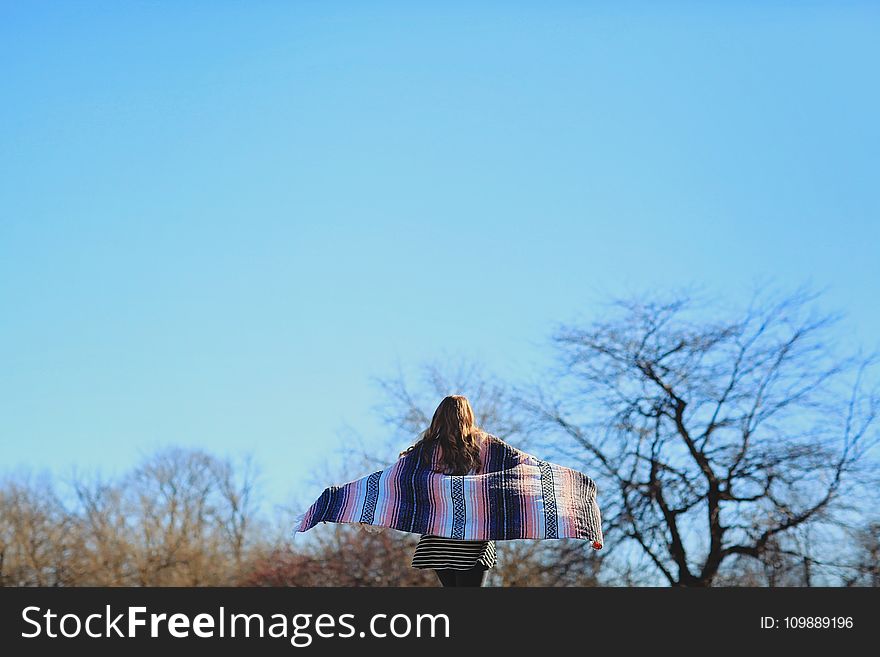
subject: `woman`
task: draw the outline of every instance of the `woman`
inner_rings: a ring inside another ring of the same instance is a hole
[[[384,527],[422,535],[412,560],[412,567],[435,569],[442,586],[481,586],[485,571],[495,565],[495,540],[541,540],[573,538],[591,541],[593,549],[601,549],[604,541],[595,482],[582,472],[529,455],[475,426],[473,412],[465,396],[445,397],[435,412],[428,430],[391,465],[345,484],[328,486],[307,510],[295,518],[293,533],[305,532],[321,523],[357,523],[368,531]]]
[[[472,407],[465,396],[453,395],[443,399],[434,413],[430,426],[416,443],[399,455],[403,456],[421,445],[431,448],[422,450],[422,457],[425,463],[435,471],[450,475],[479,474],[484,466],[488,434],[476,426]],[[411,566],[420,569],[434,569],[443,587],[460,586],[481,587],[486,571],[496,565],[496,550],[495,541],[459,540],[426,534],[421,537],[413,556]]]

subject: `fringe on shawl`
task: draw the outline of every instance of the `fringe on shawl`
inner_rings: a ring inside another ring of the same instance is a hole
[[[326,488],[318,499],[295,520],[293,534],[309,530],[320,522],[353,523],[466,540],[552,539],[571,538],[589,540],[593,549],[601,549],[604,542],[595,481],[581,472],[543,460],[512,447],[493,434],[483,444],[481,459],[484,466],[479,474],[448,475],[435,471],[439,456],[435,447],[421,445],[389,467],[345,484]],[[431,459],[432,467],[425,466],[421,459],[423,449],[434,449]]]

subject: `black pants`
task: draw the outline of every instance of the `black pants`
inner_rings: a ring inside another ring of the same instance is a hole
[[[486,571],[486,567],[482,564],[477,564],[468,570],[444,569],[434,569],[443,587],[460,587],[464,586],[475,587],[481,587]]]

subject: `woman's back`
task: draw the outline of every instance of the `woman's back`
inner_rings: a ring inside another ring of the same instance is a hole
[[[437,570],[442,582],[444,580],[445,571],[484,571],[496,566],[496,546],[494,540],[458,540],[425,533],[421,538],[413,555],[411,564],[413,568]],[[480,472],[485,468],[488,451],[489,435],[484,433],[481,437],[480,452]],[[477,474],[476,467],[466,474]],[[435,464],[439,460],[435,452]]]

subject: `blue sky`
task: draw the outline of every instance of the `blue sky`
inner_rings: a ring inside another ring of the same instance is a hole
[[[735,304],[758,276],[786,289],[807,281],[826,290],[823,304],[847,314],[840,337],[855,346],[878,347],[880,91],[876,82],[879,10],[867,3],[663,3],[462,3],[3,2],[0,9],[3,102],[0,107],[0,464],[64,471],[72,465],[120,471],[159,445],[199,446],[223,456],[254,452],[272,502],[299,491],[348,424],[377,442],[384,438],[373,407],[383,399],[371,379],[442,357],[478,358],[498,374],[516,376],[550,359],[546,340],[556,322],[596,315],[596,299],[695,284]]]

